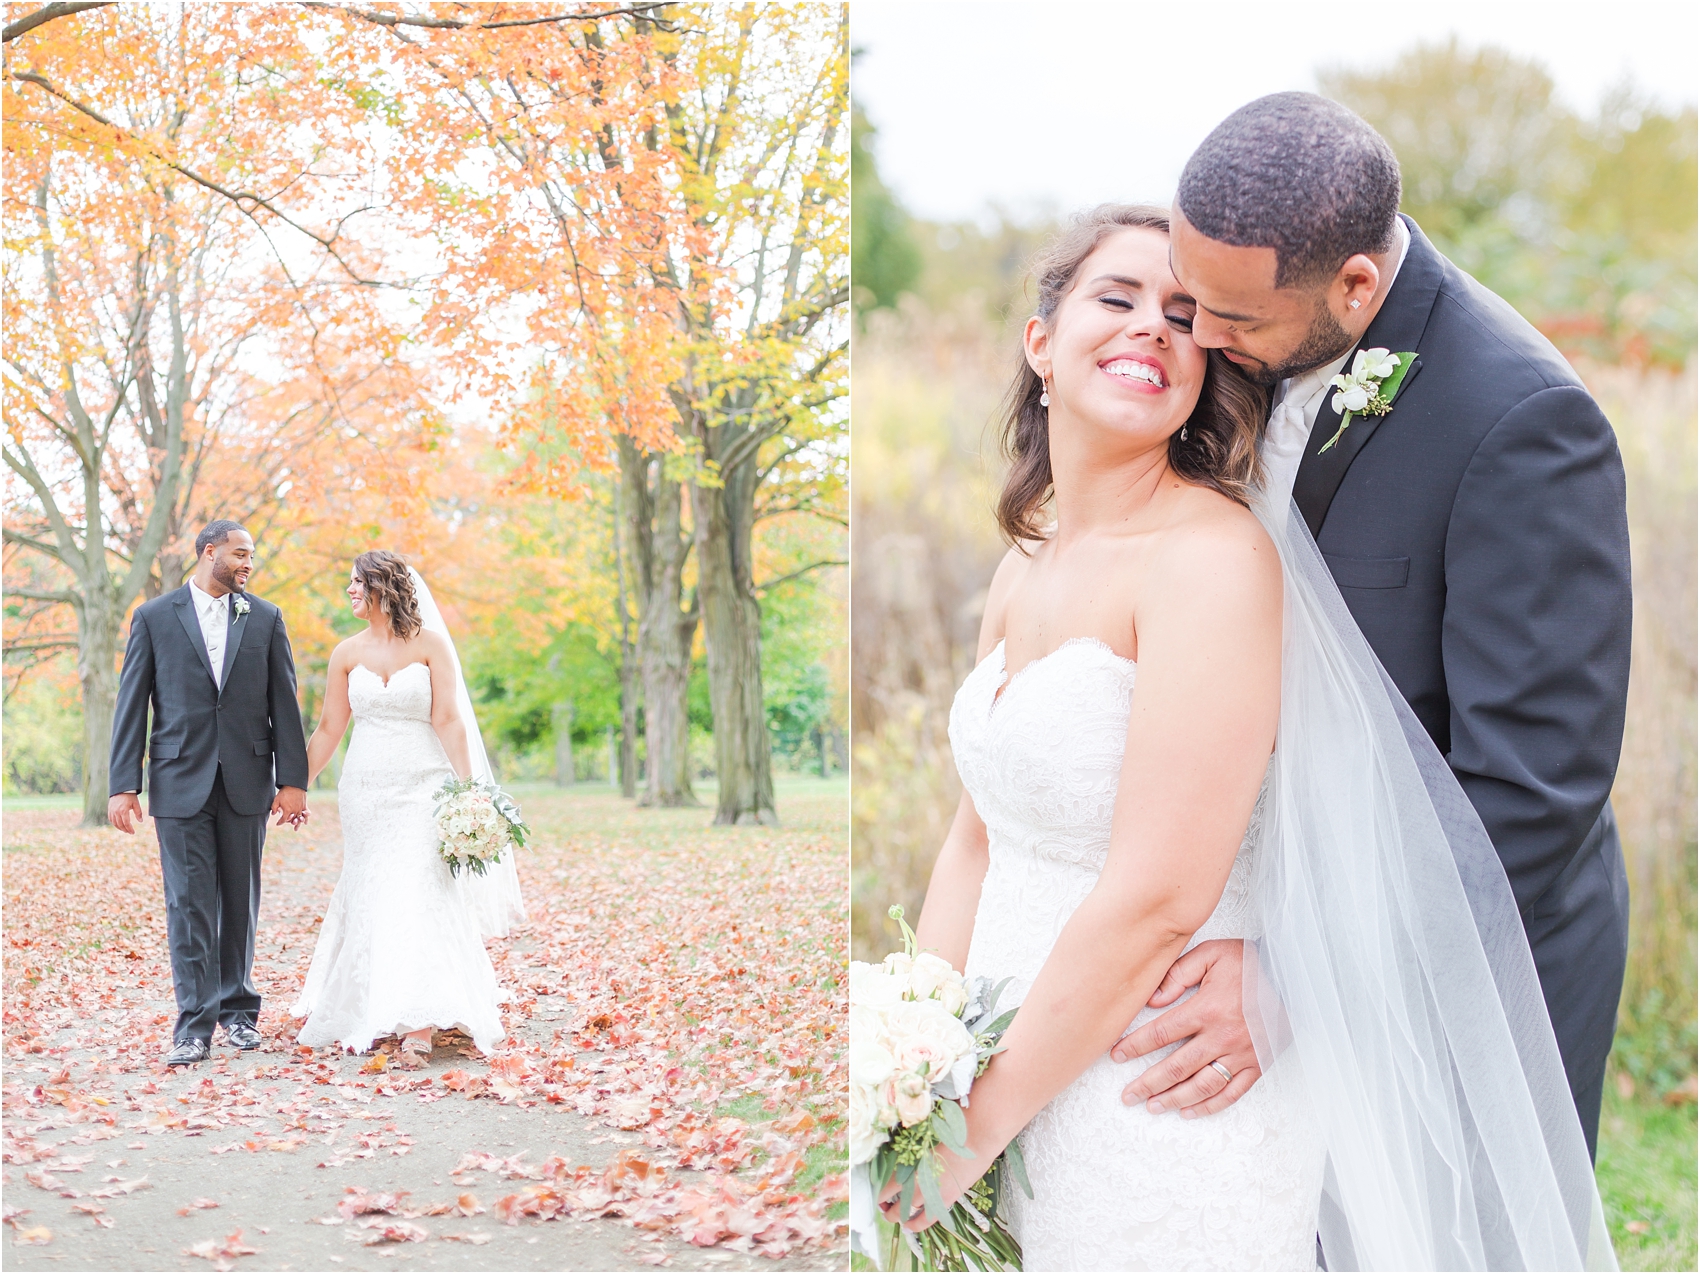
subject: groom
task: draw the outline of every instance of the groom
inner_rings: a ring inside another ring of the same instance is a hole
[[[262,852],[269,812],[297,827],[306,817],[307,757],[291,650],[279,608],[245,592],[254,562],[254,540],[237,522],[217,519],[196,537],[197,565],[189,583],[137,608],[132,618],[113,727],[109,822],[125,834],[135,831],[146,744],[150,814],[155,818],[166,894],[168,935],[179,1016],[167,1065],[188,1065],[208,1058],[215,1025],[222,1023],[230,1043],[243,1050],[261,1045],[256,1025],[261,1002],[251,978]]]
[[[1399,215],[1399,165],[1384,139],[1346,108],[1309,93],[1282,93],[1256,100],[1225,119],[1188,160],[1171,217],[1175,277],[1199,304],[1192,336],[1276,392],[1262,454],[1271,488],[1295,499],[1358,626],[1465,789],[1499,854],[1518,904],[1577,1111],[1592,1155],[1627,951],[1628,887],[1609,795],[1620,753],[1630,659],[1630,564],[1623,469],[1610,424],[1559,352],[1512,308],[1441,256],[1411,219]],[[1192,984],[1200,993],[1117,1043],[1113,1056],[1124,1061],[1190,1036],[1191,1040],[1130,1084],[1125,1098],[1193,1114],[1213,1113],[1238,1100],[1259,1076],[1241,1005],[1241,942],[1204,942],[1176,963],[1152,1003],[1162,1008]],[[1364,348],[1416,354],[1385,415],[1354,414],[1344,428],[1329,383]]]

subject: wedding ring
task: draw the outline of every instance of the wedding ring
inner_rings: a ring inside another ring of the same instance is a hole
[[[1225,1081],[1231,1082],[1234,1074],[1219,1060],[1215,1060],[1209,1064],[1222,1075]]]

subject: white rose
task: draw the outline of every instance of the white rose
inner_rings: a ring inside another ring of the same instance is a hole
[[[892,1054],[905,1069],[926,1063],[929,1075],[937,1078],[949,1071],[959,1058],[974,1051],[973,1039],[966,1027],[937,1000],[906,1001],[890,1008],[884,1014],[885,1039]]]
[[[849,1122],[849,1152],[851,1165],[856,1166],[871,1159],[888,1138],[888,1125],[882,1127],[877,1120],[881,1105],[873,1087],[853,1083],[851,1088]]]
[[[881,1008],[901,1002],[907,982],[891,976],[883,965],[874,965],[861,962],[852,962],[850,973],[850,1002],[876,1008]]]
[[[912,959],[904,952],[892,952],[885,957],[883,964],[887,973],[901,980],[907,981],[910,975],[912,967]]]
[[[881,1014],[873,1008],[853,1004],[850,1011],[851,1042],[849,1052],[850,1080],[853,1085],[873,1087],[885,1082],[897,1070],[896,1061],[885,1042],[884,1022]]]
[[[915,999],[937,998],[954,1014],[960,1010],[966,1002],[966,994],[961,976],[946,960],[932,953],[923,953],[915,958],[909,973],[910,988]],[[952,988],[958,993],[949,997],[944,993]]]

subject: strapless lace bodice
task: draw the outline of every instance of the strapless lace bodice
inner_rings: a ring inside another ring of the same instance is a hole
[[[1020,1136],[1036,1197],[1007,1199],[1010,1220],[1029,1270],[1242,1269],[1312,1269],[1322,1155],[1292,1084],[1267,1075],[1238,1103],[1217,1115],[1188,1120],[1121,1104],[1121,1089],[1173,1048],[1121,1066],[1104,1055],[1042,1111]],[[1002,643],[967,677],[952,706],[949,734],[961,779],[988,830],[988,862],[966,972],[1011,982],[999,1007],[1021,1003],[1069,918],[1095,886],[1108,853],[1137,667],[1094,639],[1071,640],[1007,678]],[[1250,867],[1263,803],[1261,796],[1220,901],[1191,942],[1257,936]],[[1146,1008],[1134,1019],[1137,1026],[1157,1015]]]
[[[366,724],[368,729],[381,731],[392,721],[430,724],[432,705],[430,667],[423,663],[411,663],[392,674],[388,680],[362,665],[356,665],[348,676],[348,694],[355,721]]]
[[[1094,885],[1106,859],[1127,734],[1136,665],[1093,638],[1076,638],[1007,677],[1002,642],[969,675],[953,703],[949,731],[958,771],[988,829],[993,873],[1021,873],[1025,905],[1043,908],[1047,918],[1022,957],[1005,946],[999,952],[1000,976],[1014,976],[1029,985],[1060,929],[1056,913],[1070,914]],[[1256,936],[1250,892],[1250,852],[1263,806],[1260,800],[1218,906],[1192,940]],[[1042,864],[1047,868],[1040,876],[1025,869]]]

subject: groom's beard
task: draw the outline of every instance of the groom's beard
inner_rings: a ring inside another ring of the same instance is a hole
[[[1302,341],[1287,357],[1274,364],[1260,362],[1250,366],[1242,364],[1241,369],[1253,382],[1271,389],[1282,381],[1336,361],[1356,344],[1356,340],[1339,324],[1328,307],[1324,296],[1319,296],[1311,325]]]
[[[215,559],[212,572],[214,580],[227,590],[234,593],[245,593],[245,581],[238,573],[236,567],[220,562]]]

